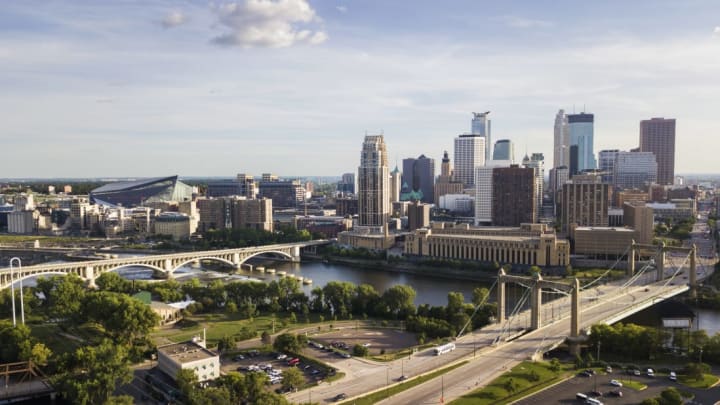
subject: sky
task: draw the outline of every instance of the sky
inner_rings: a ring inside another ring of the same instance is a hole
[[[548,168],[552,166],[553,123],[557,110],[595,113],[595,153],[605,148],[627,150],[638,145],[640,120],[655,117],[677,118],[676,173],[717,173],[720,140],[720,2],[713,0],[678,0],[580,2],[559,0],[551,2],[526,1],[248,0],[229,2],[166,0],[80,1],[2,0],[0,12],[0,178],[71,177],[233,176],[237,173],[273,173],[283,176],[337,175],[357,170],[364,134],[384,133],[392,166],[422,153],[439,161],[445,149],[452,153],[454,137],[470,130],[471,112],[491,111],[493,139],[512,139],[516,156],[542,151]]]

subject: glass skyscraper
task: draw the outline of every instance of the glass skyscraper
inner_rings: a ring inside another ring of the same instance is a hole
[[[594,170],[597,166],[594,151],[594,114],[587,114],[583,112],[579,114],[571,114],[567,115],[568,120],[569,140],[571,146],[577,145],[577,172],[581,172],[585,170]]]
[[[486,148],[485,155],[485,160],[492,160],[492,153],[491,149],[492,145],[491,130],[491,122],[488,118],[490,111],[487,111],[482,113],[477,113],[473,112],[473,118],[471,124],[471,134],[475,135],[479,135],[485,139],[485,143]]]
[[[514,155],[514,146],[511,140],[503,139],[497,141],[494,146],[493,155],[492,160],[496,160],[509,161],[513,163],[515,162]]]

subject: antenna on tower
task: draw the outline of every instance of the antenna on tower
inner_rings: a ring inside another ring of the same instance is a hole
[[[586,106],[584,102],[583,107],[583,113],[587,112],[586,111]]]

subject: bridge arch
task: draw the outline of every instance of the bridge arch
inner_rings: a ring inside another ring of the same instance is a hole
[[[286,252],[275,250],[271,250],[267,251],[264,251],[255,253],[242,259],[239,264],[243,264],[244,263],[248,260],[254,257],[265,254],[274,254],[293,260],[294,258],[292,255]]]
[[[189,263],[196,261],[208,260],[213,261],[220,262],[228,265],[235,268],[235,264],[231,261],[218,257],[207,256],[209,257],[203,257],[188,259],[178,263],[173,268],[169,273],[173,273],[181,267]]]
[[[103,273],[112,272],[128,267],[142,267],[147,268],[154,271],[158,271],[164,273],[168,272],[165,269],[155,266],[149,264],[141,263],[129,263],[127,264],[122,264],[114,267],[110,267],[97,271],[96,277]]]
[[[83,275],[79,274],[75,271],[49,271],[45,272],[28,274],[25,274],[21,276],[16,276],[12,283],[12,284],[18,283],[20,280],[24,281],[31,278],[36,278],[48,276],[53,276],[57,275],[62,276],[66,276],[70,274],[74,274],[78,275],[81,279],[86,280]],[[0,285],[0,289],[10,288],[11,284],[9,281],[1,286]]]

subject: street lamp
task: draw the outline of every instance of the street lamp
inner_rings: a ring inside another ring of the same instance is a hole
[[[599,363],[600,359],[600,355],[601,341],[598,341],[597,354],[597,360]]]

